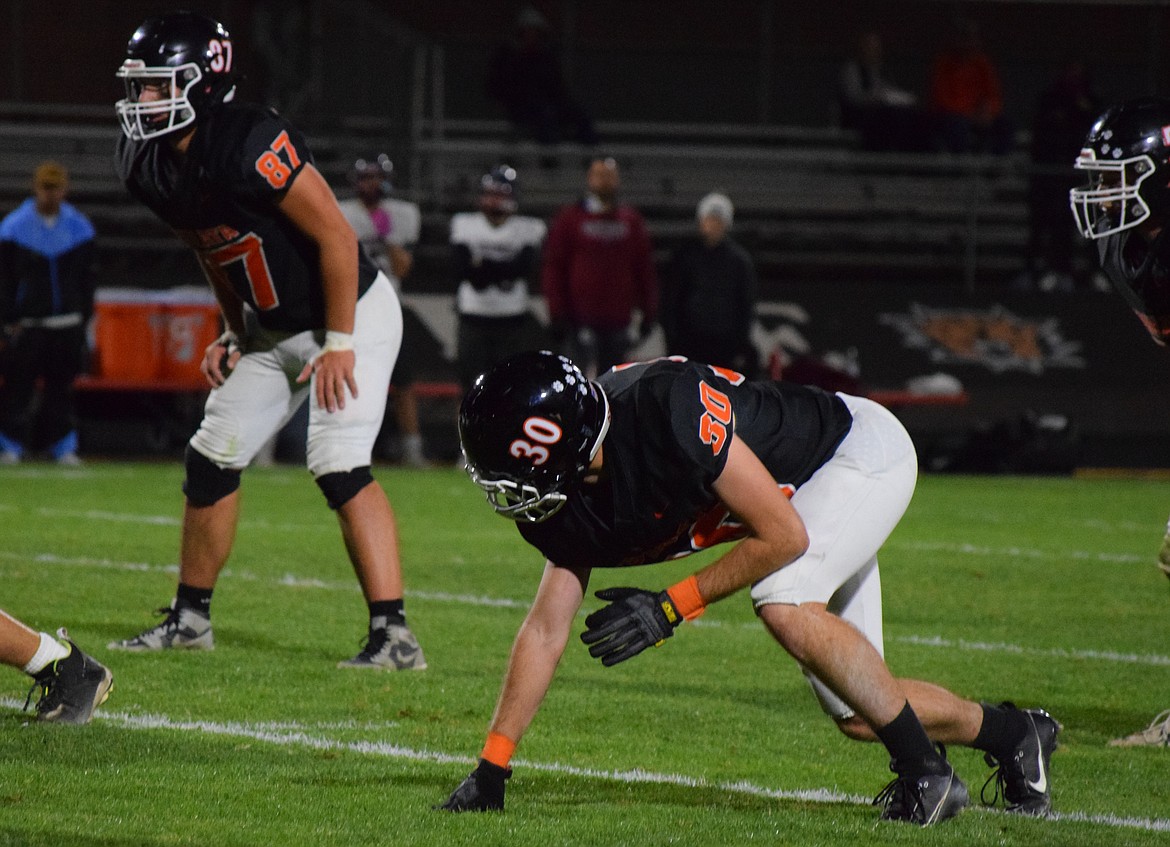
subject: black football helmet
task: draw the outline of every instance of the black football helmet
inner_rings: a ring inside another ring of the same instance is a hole
[[[156,137],[187,127],[205,112],[233,98],[236,81],[232,39],[224,27],[216,21],[191,12],[182,11],[147,18],[133,34],[127,46],[126,58],[116,74],[124,82],[126,97],[115,104],[124,132],[132,141]]]
[[[486,213],[512,214],[518,209],[518,196],[517,173],[510,165],[502,164],[495,167],[481,178],[480,187],[480,208]]]
[[[467,473],[486,493],[488,501],[497,512],[516,521],[540,522],[552,516],[564,505],[568,492],[583,479],[609,428],[609,404],[602,387],[588,380],[568,358],[544,350],[515,354],[481,375],[461,403],[458,426]]]
[[[1074,164],[1075,168],[1089,173],[1089,185],[1070,191],[1070,204],[1079,230],[1084,237],[1094,239],[1101,238],[1137,225],[1152,215],[1163,217],[1170,213],[1170,99],[1146,97],[1123,102],[1108,109],[1094,123]]]
[[[367,159],[363,158],[356,160],[350,172],[350,181],[355,184],[361,178],[374,176],[380,179],[379,187],[380,193],[384,196],[388,196],[393,190],[392,176],[393,172],[393,164],[389,156],[385,153],[379,153],[375,157]]]

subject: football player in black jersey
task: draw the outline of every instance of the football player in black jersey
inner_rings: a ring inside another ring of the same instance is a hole
[[[909,504],[918,472],[913,442],[891,412],[869,400],[791,384],[749,381],[737,373],[676,357],[617,367],[591,382],[566,357],[531,351],[506,360],[483,375],[462,402],[459,429],[468,472],[498,512],[517,521],[521,534],[546,557],[543,579],[516,640],[480,763],[441,807],[452,812],[502,808],[510,757],[547,691],[585,595],[591,569],[634,566],[674,559],[721,543],[736,542],[723,556],[665,591],[612,587],[596,593],[607,605],[587,616],[582,640],[607,667],[663,642],[681,622],[698,617],[708,605],[748,587],[763,625],[802,666],[824,710],[850,739],[879,740],[888,748],[896,777],[878,798],[885,818],[929,825],[959,813],[969,803],[966,789],[935,742],[967,745],[985,751],[998,768],[998,783],[1010,811],[1043,815],[1050,807],[1049,762],[1060,726],[1044,710],[970,702],[928,682],[894,678],[883,660],[881,602],[877,552]]]
[[[1157,344],[1165,346],[1170,338],[1170,230],[1166,226],[1170,219],[1170,98],[1144,97],[1123,102],[1107,109],[1092,126],[1074,166],[1088,175],[1088,184],[1070,191],[1070,204],[1079,230],[1084,238],[1096,240],[1101,268]],[[1170,710],[1157,716],[1147,729],[1110,742],[1113,746],[1170,746]],[[1170,578],[1170,521],[1158,555],[1158,567]]]
[[[387,402],[388,383],[401,342],[402,313],[391,283],[367,259],[312,158],[302,133],[271,109],[234,102],[237,57],[229,33],[217,22],[187,11],[148,18],[131,37],[119,74],[127,94],[116,106],[124,130],[117,149],[117,168],[127,188],[193,248],[220,305],[227,331],[207,348],[201,368],[212,387],[202,422],[186,449],[185,501],[178,591],[162,622],[137,636],[110,644],[112,648],[138,651],[177,648],[211,649],[213,642],[209,615],[212,590],[229,554],[237,525],[240,476],[266,441],[308,400],[310,407],[306,462],[330,507],[336,510],[345,544],[370,610],[369,638],[364,649],[342,667],[425,668],[423,654],[406,624],[395,518],[385,494],[370,472],[371,452]]]

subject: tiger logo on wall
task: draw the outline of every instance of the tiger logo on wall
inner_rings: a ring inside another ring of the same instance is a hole
[[[937,308],[912,302],[906,312],[892,312],[879,314],[879,323],[892,328],[901,335],[905,347],[924,351],[932,363],[943,365],[966,364],[983,366],[993,373],[1020,372],[1039,374],[1051,369],[1084,369],[1086,364],[1081,352],[1082,344],[1063,337],[1057,317],[1023,318],[998,304],[986,309]]]

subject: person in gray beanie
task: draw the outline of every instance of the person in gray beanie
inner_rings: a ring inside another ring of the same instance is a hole
[[[728,235],[734,221],[734,205],[724,193],[711,192],[699,201],[696,211],[697,233],[676,249],[667,265],[663,283],[660,314],[669,354],[685,356],[690,359],[731,368],[751,376],[756,369],[757,356],[750,340],[750,331],[754,319],[757,282],[754,264],[748,252]]]

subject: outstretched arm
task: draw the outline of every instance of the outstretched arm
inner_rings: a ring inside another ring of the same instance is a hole
[[[574,619],[583,601],[589,572],[557,566],[547,561],[545,570],[533,604],[515,639],[500,696],[489,729],[518,743],[535,715],[549,687],[568,640]]]
[[[439,808],[450,811],[479,811],[504,809],[504,782],[511,774],[508,764],[514,749],[535,716],[550,685],[568,640],[573,621],[582,602],[590,570],[560,567],[547,561],[535,600],[514,641],[503,685],[489,729],[488,738],[476,768]]]

